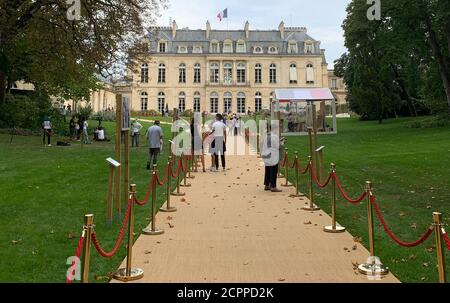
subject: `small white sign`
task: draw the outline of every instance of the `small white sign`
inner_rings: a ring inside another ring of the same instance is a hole
[[[320,152],[324,150],[325,146],[323,146],[319,147],[316,151],[316,152]]]
[[[107,158],[106,161],[111,165],[115,167],[119,167],[120,165],[121,164],[112,158]]]

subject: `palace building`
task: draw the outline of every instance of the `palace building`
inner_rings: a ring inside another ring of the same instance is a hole
[[[180,111],[191,110],[195,112],[224,113],[232,112],[243,114],[249,110],[253,112],[268,109],[275,89],[280,88],[316,88],[329,87],[329,77],[324,50],[320,48],[320,42],[310,37],[305,27],[286,27],[282,21],[277,30],[251,30],[248,21],[242,30],[213,30],[208,20],[205,30],[178,29],[177,23],[173,21],[172,27],[157,27],[151,28],[149,36],[144,42],[148,50],[148,58],[144,59],[133,70],[129,70],[130,88],[122,87],[123,92],[131,99],[132,110],[137,111],[156,110],[160,112],[177,107]]]

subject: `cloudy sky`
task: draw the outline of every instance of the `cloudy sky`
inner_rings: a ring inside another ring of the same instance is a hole
[[[286,26],[303,26],[308,28],[309,35],[322,42],[321,47],[326,49],[326,55],[330,69],[333,65],[333,61],[338,58],[345,51],[343,33],[341,25],[346,15],[345,9],[350,0],[280,0],[276,1],[260,0],[169,0],[169,9],[162,12],[162,16],[159,20],[159,25],[169,25],[170,18],[176,20],[179,28],[189,27],[191,29],[204,29],[206,20],[210,20],[213,29],[242,29],[246,20],[250,21],[250,29],[277,29],[280,21],[284,20]],[[228,7],[228,18],[220,22],[216,19],[217,13]]]

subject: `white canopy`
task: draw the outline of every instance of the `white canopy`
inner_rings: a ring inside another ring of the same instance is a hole
[[[275,89],[275,97],[279,102],[302,101],[316,101],[333,100],[335,99],[329,88],[295,88],[291,89]]]

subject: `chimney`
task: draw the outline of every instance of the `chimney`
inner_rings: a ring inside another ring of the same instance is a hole
[[[206,38],[208,39],[210,38],[211,26],[209,20],[206,22]]]
[[[177,24],[175,20],[173,20],[172,25],[172,38],[174,39],[176,37],[176,33],[178,28]]]
[[[285,26],[283,21],[282,20],[278,28],[280,32],[281,38],[282,39],[286,38],[285,37]]]
[[[246,21],[244,28],[247,40],[249,37],[249,23],[250,22]]]

